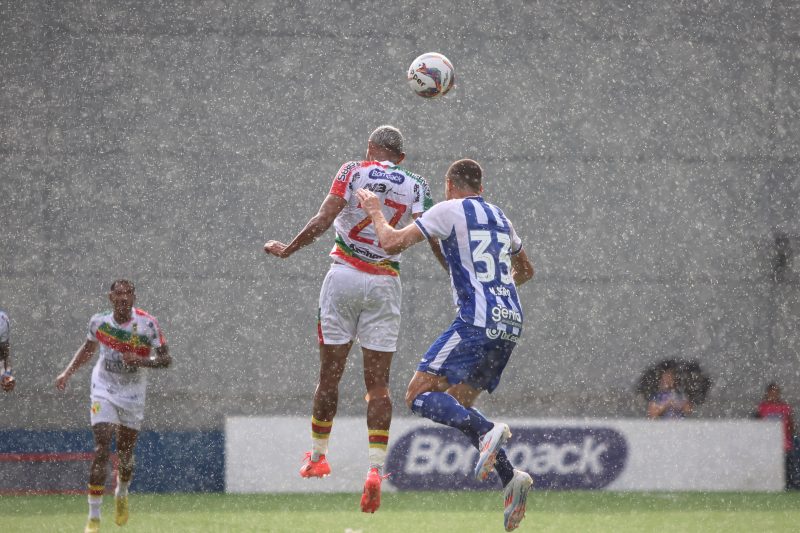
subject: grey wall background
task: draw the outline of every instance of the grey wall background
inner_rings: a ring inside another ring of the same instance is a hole
[[[148,427],[217,428],[226,414],[309,413],[317,370],[315,327],[318,290],[327,267],[332,233],[285,262],[266,257],[260,248],[269,237],[289,241],[319,206],[340,163],[363,156],[369,131],[381,123],[394,123],[407,135],[408,166],[428,177],[439,201],[445,167],[457,157],[476,157],[487,171],[486,196],[511,216],[537,269],[537,278],[522,289],[528,327],[500,389],[482,405],[492,415],[579,416],[641,416],[645,403],[633,390],[643,368],[666,356],[697,359],[716,382],[700,416],[748,416],[767,381],[778,378],[790,400],[800,409],[800,284],[795,253],[799,244],[800,9],[792,0],[720,2],[348,2],[0,1],[0,304],[12,317],[18,389],[0,397],[1,425],[11,427],[82,427],[88,423],[89,367],[75,376],[67,393],[57,393],[51,383],[81,343],[90,315],[106,308],[109,281],[122,275],[136,280],[139,305],[159,317],[176,360],[173,369],[151,373]],[[422,245],[405,255],[402,340],[392,369],[396,413],[405,413],[401,398],[417,359],[453,316],[447,279]],[[444,52],[456,65],[458,88],[439,102],[417,98],[405,83],[405,70],[413,58],[426,51]],[[354,352],[342,386],[341,413],[358,414],[364,410],[360,354]],[[782,258],[774,238],[788,235]]]

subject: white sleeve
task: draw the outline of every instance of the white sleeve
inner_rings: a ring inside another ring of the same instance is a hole
[[[95,315],[90,319],[87,331],[87,340],[98,342],[96,335],[96,333],[101,323],[100,319],[101,315],[97,314],[99,315]]]
[[[454,228],[454,214],[456,209],[460,208],[461,202],[454,200],[450,200],[436,204],[428,210],[420,217],[415,220],[415,223],[428,240],[432,237],[440,239],[445,239],[451,235]]]
[[[520,238],[517,234],[510,220],[508,220],[509,229],[509,233],[511,241],[511,249],[510,254],[515,255],[519,253],[522,249],[522,242]]]

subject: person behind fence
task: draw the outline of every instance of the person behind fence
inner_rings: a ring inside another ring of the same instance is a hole
[[[785,456],[785,467],[787,488],[793,486],[796,477],[794,463],[793,465],[794,438],[796,427],[793,418],[792,407],[781,397],[781,387],[775,382],[771,382],[766,387],[764,395],[755,412],[755,417],[761,419],[766,419],[777,420],[781,423],[783,435],[783,448]]]
[[[647,408],[647,417],[651,419],[680,419],[692,414],[693,410],[693,404],[677,387],[675,371],[669,368],[665,368],[661,373],[659,377],[659,386],[657,391],[649,400]]]
[[[128,491],[134,468],[134,448],[144,416],[147,379],[143,368],[167,368],[171,363],[166,341],[155,317],[133,306],[135,301],[134,283],[124,279],[118,279],[111,284],[108,296],[112,306],[112,311],[96,314],[90,319],[85,340],[66,368],[56,379],[55,384],[58,390],[64,391],[70,377],[99,351],[100,355],[92,373],[91,386],[90,418],[95,445],[93,461],[90,468],[88,490],[89,515],[84,533],[97,533],[100,528],[100,514],[111,450],[112,439],[116,434],[118,461],[118,474],[116,482],[114,522],[120,526],[127,524],[129,516]]]

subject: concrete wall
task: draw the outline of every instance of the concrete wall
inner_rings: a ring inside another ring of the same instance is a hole
[[[105,308],[109,281],[122,275],[136,280],[139,305],[160,318],[176,361],[173,369],[153,373],[147,423],[152,427],[219,427],[225,414],[308,414],[317,370],[315,327],[318,288],[326,270],[332,233],[285,262],[265,257],[260,247],[269,237],[288,241],[316,211],[340,163],[364,155],[367,134],[380,123],[394,123],[407,135],[408,166],[429,177],[437,200],[443,198],[442,177],[449,162],[468,155],[486,167],[486,197],[502,206],[514,222],[537,269],[537,278],[522,290],[527,320],[524,340],[516,352],[500,389],[483,403],[488,412],[531,416],[640,416],[645,406],[633,389],[642,369],[664,357],[696,358],[716,382],[699,416],[747,416],[768,380],[780,379],[787,395],[800,409],[800,269],[790,253],[800,247],[800,174],[798,125],[800,10],[792,1],[684,2],[401,2],[160,2],[156,1],[0,2],[0,306],[11,314],[18,389],[0,397],[3,426],[80,428],[88,422],[88,369],[76,376],[67,394],[55,393],[51,383],[80,344],[90,315]],[[392,369],[397,406],[418,357],[454,315],[446,277],[422,246],[405,255],[402,341]],[[410,60],[425,51],[442,51],[457,65],[457,89],[439,102],[413,96],[404,79]],[[354,354],[342,385],[341,413],[360,414],[364,410],[360,358]],[[776,276],[775,234],[787,233],[791,245]]]

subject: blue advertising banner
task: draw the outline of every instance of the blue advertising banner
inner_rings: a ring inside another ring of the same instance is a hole
[[[602,427],[512,427],[513,438],[507,447],[509,459],[515,467],[530,473],[536,478],[536,489],[549,490],[599,489],[608,486],[624,469],[628,455],[628,447],[625,438],[614,429]],[[454,429],[421,426],[401,437],[390,449],[386,467],[391,473],[392,484],[400,490],[496,490],[495,484],[477,481],[471,474],[479,454],[462,433]]]
[[[68,431],[1,430],[0,435],[0,493],[69,493],[84,492],[93,450],[93,438],[90,430]],[[201,431],[169,432],[141,431],[135,451],[136,465],[131,490],[139,492],[220,492],[224,490],[225,441],[223,431]]]

